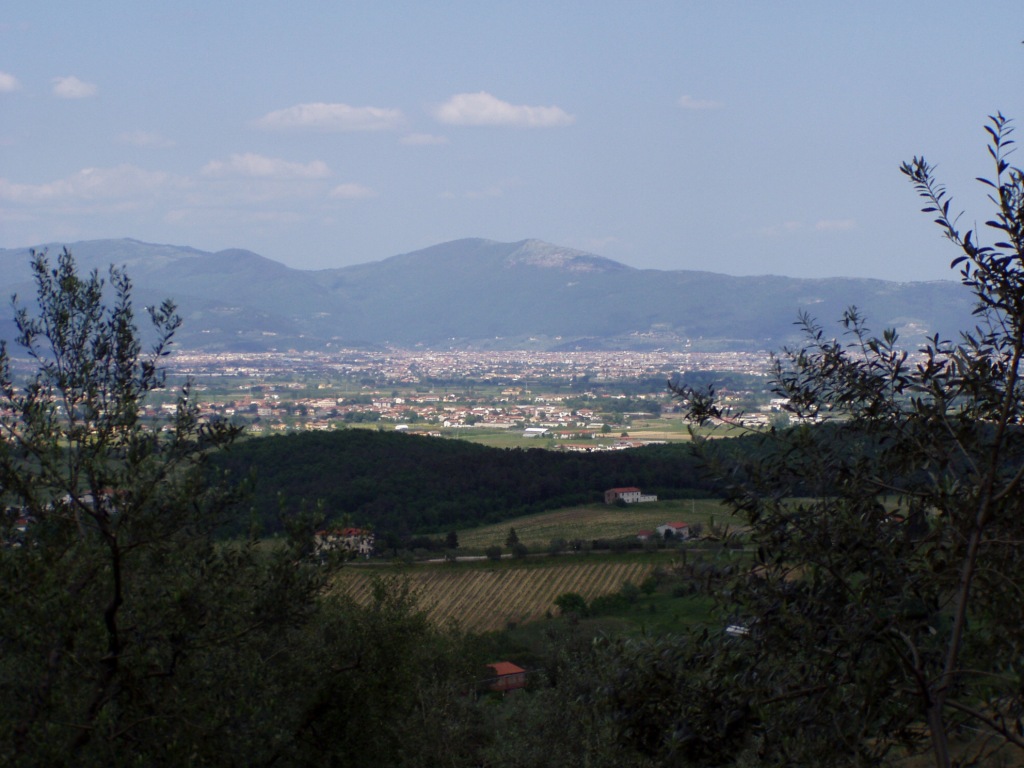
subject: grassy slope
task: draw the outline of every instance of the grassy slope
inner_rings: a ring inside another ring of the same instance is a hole
[[[669,522],[701,523],[707,528],[712,519],[720,523],[726,520],[729,511],[720,501],[709,499],[663,501],[620,507],[601,504],[578,506],[521,517],[500,523],[458,531],[460,549],[470,551],[482,551],[492,545],[504,546],[510,527],[514,527],[519,538],[531,551],[544,552],[553,539],[611,539],[634,536],[641,530],[653,530],[659,525]]]

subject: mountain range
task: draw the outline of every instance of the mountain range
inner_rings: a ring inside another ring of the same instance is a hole
[[[604,257],[535,240],[505,243],[482,239],[461,239],[366,264],[319,270],[297,270],[249,251],[234,249],[211,253],[187,247],[119,239],[43,245],[53,259],[66,244],[82,269],[104,271],[112,264],[125,267],[135,286],[136,301],[140,306],[172,297],[185,321],[177,342],[186,349],[241,351],[397,346],[401,347],[570,350],[581,349],[684,349],[707,351],[776,349],[800,336],[795,321],[805,311],[831,329],[847,306],[857,305],[876,332],[891,326],[914,343],[935,332],[948,337],[971,325],[972,295],[955,281],[906,282],[848,278],[806,279],[768,275],[740,277],[702,271],[637,269]],[[33,298],[29,249],[0,249],[0,295],[17,294],[22,301]],[[13,327],[8,314],[0,319],[0,338],[12,338]]]

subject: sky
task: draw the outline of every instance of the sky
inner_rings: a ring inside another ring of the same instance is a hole
[[[10,0],[0,7],[0,249],[121,236],[212,251],[241,247],[300,269],[324,269],[374,261],[467,236],[509,242],[533,238],[598,254],[638,268],[702,270],[736,275],[849,276],[905,281],[956,278],[948,263],[956,255],[926,214],[898,166],[918,154],[935,164],[968,228],[989,218],[984,189],[974,178],[991,174],[984,127],[991,113],[1024,121],[1024,4],[1020,0],[692,1],[527,0],[204,2]]]

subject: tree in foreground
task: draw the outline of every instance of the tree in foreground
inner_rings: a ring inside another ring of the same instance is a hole
[[[6,346],[0,346],[0,493],[5,511],[0,552],[0,749],[4,762],[19,764],[118,764],[134,760],[195,761],[248,752],[258,728],[274,724],[253,721],[258,702],[237,699],[238,691],[250,689],[253,676],[272,674],[261,660],[279,649],[280,637],[302,622],[319,588],[318,575],[294,566],[294,556],[265,556],[250,545],[222,546],[213,537],[231,507],[233,493],[206,479],[206,456],[234,440],[234,428],[201,422],[187,386],[178,394],[173,418],[163,424],[146,424],[139,411],[146,397],[166,384],[159,365],[180,322],[170,301],[149,310],[154,343],[144,354],[133,312],[130,280],[119,270],[111,269],[108,284],[95,273],[83,278],[66,249],[52,266],[44,253],[32,255],[38,315],[23,307],[16,311],[17,345],[33,369],[26,381],[15,375],[16,358]]]
[[[130,281],[120,270],[111,269],[108,284],[95,273],[82,277],[67,250],[52,265],[44,253],[33,255],[38,311],[16,310],[18,357],[0,345],[0,603],[0,762],[7,765],[355,765],[371,753],[390,765],[446,762],[454,746],[445,736],[471,720],[438,721],[458,699],[456,645],[429,627],[407,594],[398,589],[380,590],[368,608],[322,596],[332,569],[310,563],[307,539],[298,535],[286,544],[217,540],[216,533],[238,510],[236,492],[211,478],[207,457],[230,444],[237,431],[226,424],[203,422],[187,386],[177,394],[174,415],[162,424],[147,423],[139,412],[145,398],[166,385],[159,365],[180,322],[170,302],[149,310],[153,347],[144,354],[133,312]],[[414,742],[414,760],[403,760],[406,742]],[[15,370],[27,362],[31,371],[26,378]]]
[[[731,506],[749,528],[758,561],[724,589],[726,611],[750,631],[722,646],[738,660],[731,681],[750,701],[748,737],[766,764],[877,764],[899,753],[930,752],[937,766],[989,764],[999,752],[1024,756],[1024,451],[1024,386],[1020,380],[1024,343],[1024,174],[1006,160],[1012,144],[1009,120],[997,114],[986,127],[995,174],[984,180],[994,212],[984,226],[996,239],[989,246],[980,232],[960,230],[949,196],[923,157],[901,166],[945,236],[960,251],[952,263],[975,298],[977,325],[954,341],[932,336],[914,356],[906,353],[893,329],[874,336],[854,308],[841,321],[846,338],[834,341],[810,317],[801,318],[806,342],[775,359],[774,381],[797,426],[748,439],[748,462],[716,459],[712,444],[705,445],[705,455],[726,472]],[[718,416],[712,391],[677,390],[697,420]]]

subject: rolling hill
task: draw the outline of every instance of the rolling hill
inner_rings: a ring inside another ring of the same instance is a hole
[[[121,239],[88,241],[66,244],[84,268],[105,270],[110,263],[126,266],[141,305],[173,297],[186,321],[178,341],[185,348],[220,350],[320,349],[328,347],[423,346],[438,348],[605,349],[686,348],[705,351],[774,349],[794,339],[797,313],[807,311],[827,324],[837,319],[848,305],[857,305],[876,329],[893,326],[915,341],[925,333],[951,334],[970,324],[971,295],[955,281],[901,283],[854,278],[806,279],[775,276],[738,277],[699,271],[638,269],[595,255],[534,240],[504,243],[481,239],[457,240],[375,262],[327,270],[297,270],[243,249],[208,253],[191,248]],[[0,249],[0,295],[32,296],[28,249]],[[0,337],[10,337],[10,324],[0,324]],[[64,244],[41,245],[55,255]]]

